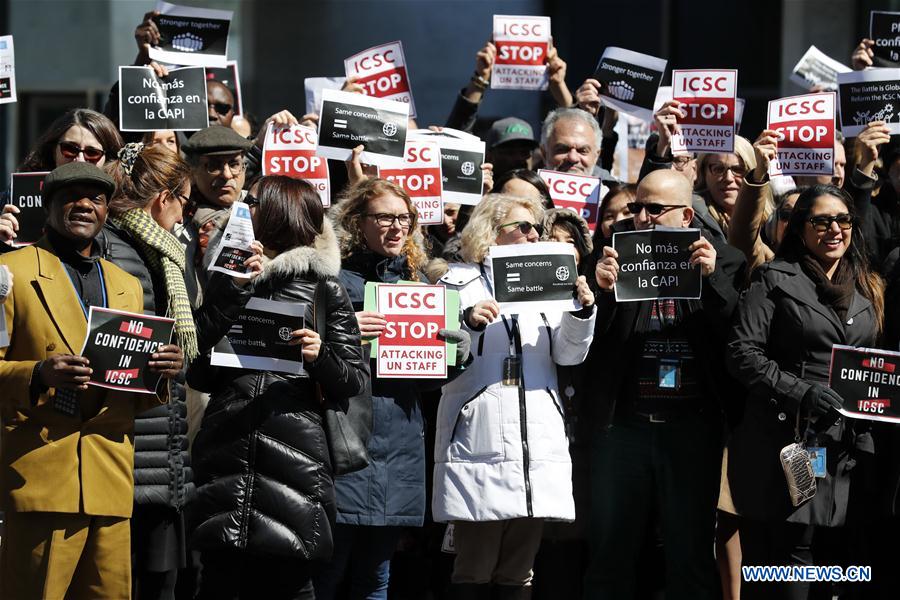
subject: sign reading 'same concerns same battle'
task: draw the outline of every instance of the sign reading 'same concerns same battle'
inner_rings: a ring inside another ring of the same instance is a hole
[[[551,242],[535,242],[537,243],[490,246],[489,257],[491,265],[491,283],[494,297],[504,314],[547,311],[552,310],[573,311],[582,308],[575,295],[577,271],[573,246],[565,243]]]

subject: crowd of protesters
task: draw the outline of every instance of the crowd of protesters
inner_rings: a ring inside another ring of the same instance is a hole
[[[442,225],[419,226],[415,204],[400,185],[366,174],[358,146],[344,169],[333,169],[334,206],[325,210],[313,184],[260,172],[267,124],[317,126],[317,117],[282,110],[254,127],[255,118],[235,118],[232,91],[215,81],[208,86],[209,127],[187,136],[173,131],[120,134],[114,87],[104,114],[78,107],[58,117],[19,164],[17,172],[50,171],[43,184],[44,232],[37,244],[16,248],[18,209],[8,204],[0,216],[0,293],[8,342],[0,351],[0,499],[5,520],[0,553],[0,597],[12,599],[443,598],[471,599],[576,598],[896,598],[900,587],[900,430],[893,424],[841,417],[842,398],[827,385],[834,344],[900,351],[900,147],[883,121],[872,122],[854,139],[837,139],[834,176],[769,181],[779,136],[769,129],[735,141],[734,152],[673,156],[671,142],[683,113],[677,100],[661,105],[636,183],[614,179],[618,113],[601,103],[602,84],[589,77],[572,93],[566,84],[566,65],[553,47],[547,59],[553,108],[538,133],[515,115],[495,120],[486,132],[483,197],[475,207],[446,203]],[[367,283],[438,283],[459,292],[461,328],[438,333],[456,346],[456,364],[443,380],[378,378],[366,344],[386,331],[386,316],[364,308]],[[174,339],[153,353],[149,367],[164,379],[154,396],[90,386],[91,364],[80,353],[90,306],[173,318]],[[488,249],[543,240],[569,243],[577,257],[576,311],[505,315],[494,298]],[[698,228],[702,235],[689,249],[702,278],[701,298],[616,302],[619,261],[612,234],[657,227]],[[305,327],[290,334],[305,367],[305,376],[212,365],[210,352],[253,298],[306,304]],[[580,214],[555,207],[538,168],[595,176],[607,185],[593,233]],[[826,471],[812,500],[795,507],[779,459],[780,449],[798,440],[827,451]],[[872,582],[749,582],[741,574],[745,565],[871,565]],[[243,278],[208,269],[236,201],[249,206],[256,241]],[[490,41],[476,53],[474,75],[448,107],[446,126],[472,133],[497,52]],[[345,415],[362,406],[365,461],[338,469],[326,409],[336,398]],[[147,55],[160,36],[149,13],[135,31],[139,64],[167,73]],[[863,39],[851,58],[855,69],[872,67],[872,41]],[[662,364],[678,364],[678,386],[662,385]],[[524,382],[505,382],[513,347]],[[351,77],[344,90],[363,92]]]

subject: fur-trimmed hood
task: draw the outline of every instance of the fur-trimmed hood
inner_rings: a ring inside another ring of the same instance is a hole
[[[307,273],[313,273],[320,276],[337,277],[341,268],[340,252],[335,229],[330,220],[326,217],[323,223],[322,233],[317,236],[312,246],[302,246],[281,253],[273,259],[266,260],[262,271],[255,281],[256,286],[268,280],[293,277]]]
[[[553,208],[544,212],[543,223],[544,232],[541,239],[545,241],[550,239],[554,224],[558,221],[568,221],[574,224],[579,230],[586,246],[589,255],[593,249],[592,236],[587,223],[581,216],[572,210],[565,208]]]

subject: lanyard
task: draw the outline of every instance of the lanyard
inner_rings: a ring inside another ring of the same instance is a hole
[[[79,291],[79,289],[69,270],[64,268],[64,269],[69,278],[86,319],[87,321],[89,317],[89,312]],[[102,297],[102,307],[107,308],[107,294],[105,286],[105,281],[102,268],[101,270],[99,261],[94,264],[99,274]]]
[[[483,264],[479,264],[480,271],[483,278],[487,287],[491,297],[494,298],[494,291],[491,279],[487,276],[486,271]]]
[[[511,315],[510,320],[505,315],[501,315],[508,338],[509,342],[509,350],[511,356],[522,356],[522,345],[518,321],[518,315]]]

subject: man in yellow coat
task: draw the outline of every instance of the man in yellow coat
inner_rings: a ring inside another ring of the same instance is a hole
[[[106,221],[107,202],[115,187],[112,179],[92,163],[74,162],[59,167],[46,177],[42,196],[47,217],[46,235],[36,245],[3,255],[0,260],[14,276],[16,284],[3,305],[10,343],[0,350],[0,499],[6,518],[6,531],[0,551],[0,598],[16,600],[78,598],[130,598],[130,519],[133,501],[133,415],[165,400],[168,395],[137,394],[87,385],[91,371],[89,360],[79,356],[85,338],[90,305],[140,313],[144,309],[140,281],[100,257],[94,239]],[[179,347],[166,344],[153,355],[150,368],[170,379],[180,370],[183,360]]]

